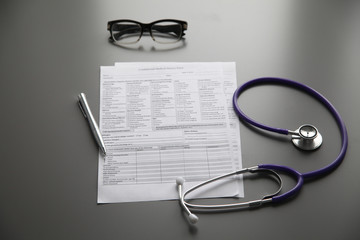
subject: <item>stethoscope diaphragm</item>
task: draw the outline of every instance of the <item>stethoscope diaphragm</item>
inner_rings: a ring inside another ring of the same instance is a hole
[[[314,150],[320,147],[322,143],[323,140],[321,135],[317,129],[317,128],[312,125],[308,124],[307,124],[300,126],[297,130],[291,131],[292,137],[292,141],[295,146],[303,150]]]

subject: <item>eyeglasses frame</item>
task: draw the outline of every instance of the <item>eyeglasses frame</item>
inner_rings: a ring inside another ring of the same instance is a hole
[[[185,21],[173,19],[163,19],[151,22],[152,23],[142,23],[134,20],[126,19],[118,19],[120,20],[116,20],[108,21],[107,25],[107,29],[110,33],[110,35],[109,39],[113,41],[114,42],[118,42],[118,41],[114,39],[112,31],[112,26],[117,23],[122,22],[129,22],[137,24],[141,27],[141,30],[140,35],[137,41],[133,43],[138,42],[141,38],[144,32],[149,32],[150,35],[154,42],[162,43],[157,41],[156,41],[151,30],[153,25],[154,25],[161,22],[174,22],[180,24],[182,28],[181,34],[178,40],[171,43],[174,43],[181,40],[185,35],[184,31],[187,30],[188,26],[187,22]]]

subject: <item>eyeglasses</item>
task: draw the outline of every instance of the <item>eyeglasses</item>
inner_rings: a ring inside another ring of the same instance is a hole
[[[185,35],[184,31],[187,30],[187,22],[179,20],[169,19],[163,19],[146,24],[131,20],[119,20],[109,21],[107,25],[107,30],[110,31],[110,39],[120,44],[130,44],[138,42],[144,33],[148,33],[155,42],[162,43],[174,43],[178,41]]]

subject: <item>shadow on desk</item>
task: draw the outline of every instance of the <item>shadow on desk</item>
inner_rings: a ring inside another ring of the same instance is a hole
[[[108,39],[108,40],[110,44],[122,49],[132,51],[136,51],[143,52],[147,51],[152,52],[159,52],[172,51],[182,49],[186,47],[186,43],[185,39],[183,39],[175,43],[169,44],[159,44],[152,41],[146,41],[138,43],[132,44],[120,44],[111,40],[112,39]]]

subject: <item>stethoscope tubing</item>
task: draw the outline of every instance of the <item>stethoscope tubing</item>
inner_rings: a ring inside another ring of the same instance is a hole
[[[285,172],[296,178],[297,183],[296,184],[293,188],[282,194],[275,196],[272,197],[272,202],[274,202],[274,203],[283,201],[297,194],[301,189],[303,185],[304,181],[304,179],[301,173],[292,168],[285,166],[269,164],[263,164],[257,166],[261,169],[266,169],[278,171]]]
[[[334,170],[338,166],[340,165],[346,154],[347,149],[348,145],[348,136],[346,127],[340,115],[333,105],[328,101],[325,97],[315,90],[301,83],[294,81],[286,79],[269,77],[259,78],[251,80],[242,85],[234,92],[233,99],[233,105],[235,113],[237,114],[239,118],[252,125],[265,130],[281,134],[288,135],[290,130],[280,128],[276,128],[265,125],[257,122],[246,115],[240,108],[237,103],[238,99],[242,92],[251,87],[256,85],[265,84],[275,84],[286,85],[302,91],[307,93],[315,98],[323,104],[331,113],[335,119],[337,123],[340,130],[342,143],[341,149],[339,154],[333,162],[326,166],[320,169],[304,173],[301,173],[301,177],[304,179],[316,178],[324,175]]]

